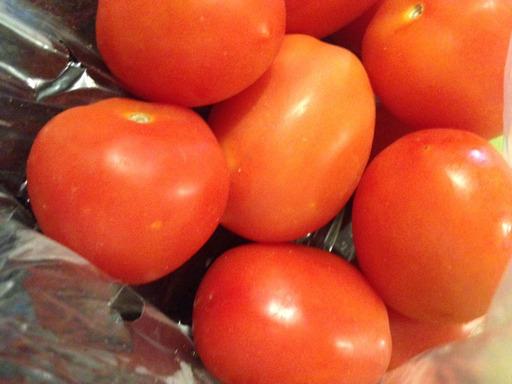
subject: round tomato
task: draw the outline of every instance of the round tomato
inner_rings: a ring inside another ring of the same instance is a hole
[[[444,322],[463,322],[482,316],[486,311],[512,254],[512,171],[498,152],[484,139],[470,132],[452,129],[430,129],[409,134],[399,139],[384,150],[371,162],[362,178],[355,196],[352,213],[354,242],[360,267],[367,278],[388,305],[406,316],[420,320]]]
[[[271,67],[254,85],[232,98],[213,107],[209,121],[223,148],[231,174],[231,186],[228,206],[222,222],[228,229],[250,239],[264,241],[286,241],[298,238],[323,226],[338,213],[353,192],[368,160],[373,134],[375,114],[375,104],[368,78],[360,61],[349,51],[305,35],[287,35],[281,50]]]
[[[344,260],[321,250],[295,245],[274,245],[253,244],[231,249],[214,262],[200,285],[196,298],[193,316],[193,334],[197,351],[206,366],[223,384],[274,384],[279,383],[338,384],[374,384],[385,371],[389,361],[391,349],[388,318],[385,306],[358,271]]]
[[[99,0],[96,23],[96,34],[98,48],[107,65],[128,90],[141,97],[151,100],[191,106],[205,105],[219,101],[237,93],[252,83],[263,74],[277,53],[285,32],[285,9],[284,0],[234,0],[212,1],[199,0],[185,1],[169,1],[137,0],[123,1]]]
[[[392,343],[392,349],[391,360],[388,369],[390,370],[395,368],[406,362],[413,357],[429,349],[459,340],[465,339],[478,330],[482,323],[483,318],[464,323],[440,323],[424,322],[408,318],[392,310],[388,310]]]
[[[285,0],[286,6],[286,29],[288,33],[303,33],[318,37],[324,37],[336,31],[343,26],[355,19],[373,4],[377,0],[361,0],[357,1],[351,0]]]
[[[28,188],[32,207],[42,232],[74,250],[111,275],[129,283],[141,283],[156,279],[175,269],[193,255],[215,230],[226,205],[229,182],[229,176],[221,148],[206,123],[195,113],[183,107],[152,104],[124,99],[111,99],[86,106],[73,108],[56,116],[39,133],[30,152],[27,166]]]
[[[450,127],[469,130],[488,138],[498,135],[502,131],[504,69],[509,40],[512,30],[512,2],[508,0],[468,0],[463,2],[440,0],[389,0],[383,2],[368,28],[363,41],[363,60],[377,94],[392,113],[408,124],[417,128]]]

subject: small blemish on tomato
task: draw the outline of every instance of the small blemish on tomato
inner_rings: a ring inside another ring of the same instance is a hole
[[[152,122],[154,118],[150,115],[142,112],[133,112],[135,113],[130,113],[125,116],[131,121],[135,122],[139,124],[147,124]]]
[[[150,227],[151,229],[156,231],[161,229],[163,226],[163,222],[160,220],[158,220],[151,223]]]

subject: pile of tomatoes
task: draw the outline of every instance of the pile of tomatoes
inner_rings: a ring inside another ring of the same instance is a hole
[[[43,127],[35,141],[26,167],[32,208],[43,232],[87,258],[111,276],[131,284],[147,283],[175,271],[201,248],[220,224],[250,242],[230,249],[213,263],[200,285],[194,304],[193,334],[197,352],[211,373],[225,384],[376,383],[388,368],[435,344],[467,336],[471,322],[484,316],[512,253],[512,171],[488,141],[502,133],[504,67],[512,22],[512,0],[383,0],[326,0],[122,1],[99,0],[97,16],[97,46],[108,68],[134,98],[110,99],[64,111]],[[356,265],[327,252],[293,243],[299,238],[327,224],[351,201]]]

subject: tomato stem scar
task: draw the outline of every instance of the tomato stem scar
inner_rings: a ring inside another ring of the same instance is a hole
[[[412,20],[414,20],[418,18],[424,13],[425,5],[422,3],[418,3],[412,7],[408,13],[409,18]]]

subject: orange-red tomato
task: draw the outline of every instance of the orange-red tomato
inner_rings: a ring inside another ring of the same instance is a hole
[[[468,337],[478,328],[482,321],[482,317],[466,323],[440,323],[424,322],[408,318],[388,308],[389,319],[392,342],[392,349],[391,360],[388,369],[391,370],[406,362],[413,357],[429,349],[436,347],[455,341],[464,339]]]
[[[222,223],[229,229],[247,238],[262,241],[286,241],[295,239],[321,227],[336,215],[353,193],[369,157],[374,128],[375,106],[372,91],[365,71],[358,58],[347,50],[304,35],[287,35],[281,50],[271,68],[254,85],[232,98],[213,107],[209,122],[224,150],[231,173],[231,185],[229,201]]]
[[[180,266],[197,251],[215,230],[226,205],[229,182],[229,176],[222,150],[208,126],[197,114],[183,107],[153,104],[125,99],[110,99],[87,106],[72,108],[56,116],[39,133],[31,150],[27,166],[28,188],[32,207],[42,231],[47,235],[76,251],[109,274],[128,283],[142,283],[157,279]]]
[[[417,128],[450,127],[469,130],[488,138],[496,137],[502,130],[504,68],[509,39],[512,32],[512,0],[467,0],[462,2],[441,0],[388,0],[383,2],[368,28],[363,43],[363,60],[377,94],[392,113],[408,124]]]
[[[224,384],[274,384],[278,383],[297,384],[375,384],[387,368],[391,351],[388,317],[385,306],[358,271],[344,260],[324,251],[297,245],[272,245],[252,244],[231,249],[214,262],[200,285],[196,298],[193,316],[193,335],[198,353],[208,369]]]
[[[396,141],[375,157],[366,170],[356,192],[352,211],[354,244],[361,269],[388,306],[407,316],[418,320],[445,322],[463,322],[482,316],[486,311],[512,253],[512,171],[499,153],[484,139],[470,132],[452,129],[430,129],[409,134]]]
[[[288,33],[302,33],[318,37],[324,37],[336,31],[340,28],[354,20],[373,4],[377,0],[360,0],[358,1],[350,0],[285,0],[286,6],[286,29]]]
[[[193,106],[210,104],[234,95],[252,83],[263,74],[277,53],[285,32],[285,0],[237,0],[207,1],[203,0],[175,1],[134,0],[126,1],[99,0],[96,23],[97,45],[103,58],[113,74],[119,78],[126,88],[138,96],[151,100]]]

